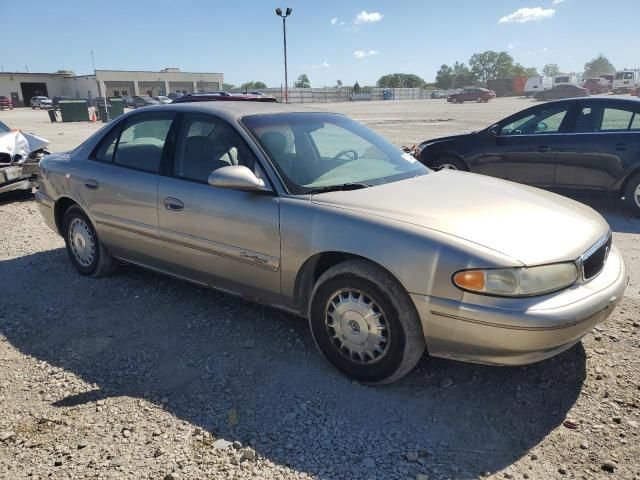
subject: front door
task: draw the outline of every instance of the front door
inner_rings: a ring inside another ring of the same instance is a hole
[[[150,267],[158,267],[162,252],[158,232],[157,193],[160,167],[166,140],[175,114],[168,112],[136,115],[117,125],[108,133],[92,154],[91,159],[73,174],[78,176],[79,194],[87,208],[98,234],[115,256]]]
[[[549,187],[554,186],[555,178],[556,144],[563,135],[569,106],[565,104],[553,104],[533,111],[529,110],[518,117],[510,119],[508,124],[502,125],[497,128],[495,137],[492,145],[479,155],[476,161],[478,172],[484,174],[530,185]]]
[[[611,190],[640,153],[637,139],[640,135],[640,107],[632,108],[613,103],[607,104],[585,101],[578,109],[574,123],[558,145],[556,181],[557,186],[563,188],[584,188],[602,190]]]
[[[165,261],[170,264],[172,270],[187,278],[224,290],[272,303],[280,303],[280,259],[279,198],[271,192],[248,192],[210,186],[207,181],[209,174],[215,169],[231,165],[245,165],[259,175],[263,175],[254,155],[233,127],[218,118],[205,114],[183,114],[177,132],[175,148],[166,176],[160,179],[158,190],[158,207],[159,229]]]

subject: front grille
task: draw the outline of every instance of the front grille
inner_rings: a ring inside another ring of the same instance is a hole
[[[588,280],[599,274],[603,268],[609,253],[612,243],[612,237],[610,233],[607,240],[593,252],[587,252],[582,260],[583,280]]]

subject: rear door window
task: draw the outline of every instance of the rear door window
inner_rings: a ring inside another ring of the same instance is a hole
[[[113,162],[121,166],[155,173],[159,171],[161,159],[165,144],[173,119],[173,114],[156,114],[131,117],[123,129],[116,147]]]
[[[606,107],[603,112],[602,118],[601,131],[621,131],[628,130],[632,122],[634,114],[631,110]]]

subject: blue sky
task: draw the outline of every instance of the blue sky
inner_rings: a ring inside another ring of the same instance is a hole
[[[90,50],[94,49],[97,69],[156,70],[166,67],[178,67],[185,71],[224,72],[226,82],[238,84],[250,80],[262,80],[270,86],[279,86],[283,82],[282,35],[281,22],[274,13],[274,7],[293,7],[293,14],[287,21],[290,84],[301,73],[307,73],[313,86],[334,85],[339,78],[345,84],[373,84],[382,74],[396,72],[414,73],[431,82],[441,63],[466,62],[473,53],[488,50],[506,50],[522,65],[540,68],[547,63],[557,63],[563,71],[581,71],[585,62],[603,52],[617,68],[640,67],[640,45],[637,40],[636,20],[640,18],[640,1],[634,0],[506,0],[441,2],[422,0],[378,1],[245,0],[241,2],[137,0],[83,1],[26,0],[19,3],[0,0],[0,18],[16,20],[4,23],[0,33],[0,43],[3,47],[0,64],[4,71],[19,71],[46,72],[69,68],[79,74],[92,73]],[[32,23],[20,15],[40,19]],[[108,27],[102,29],[99,25],[104,21]]]

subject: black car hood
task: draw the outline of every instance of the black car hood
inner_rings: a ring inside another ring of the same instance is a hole
[[[478,133],[477,131],[471,131],[465,133],[442,137],[427,140],[419,144],[420,148],[437,143],[443,143],[441,142],[451,141],[463,138]]]

